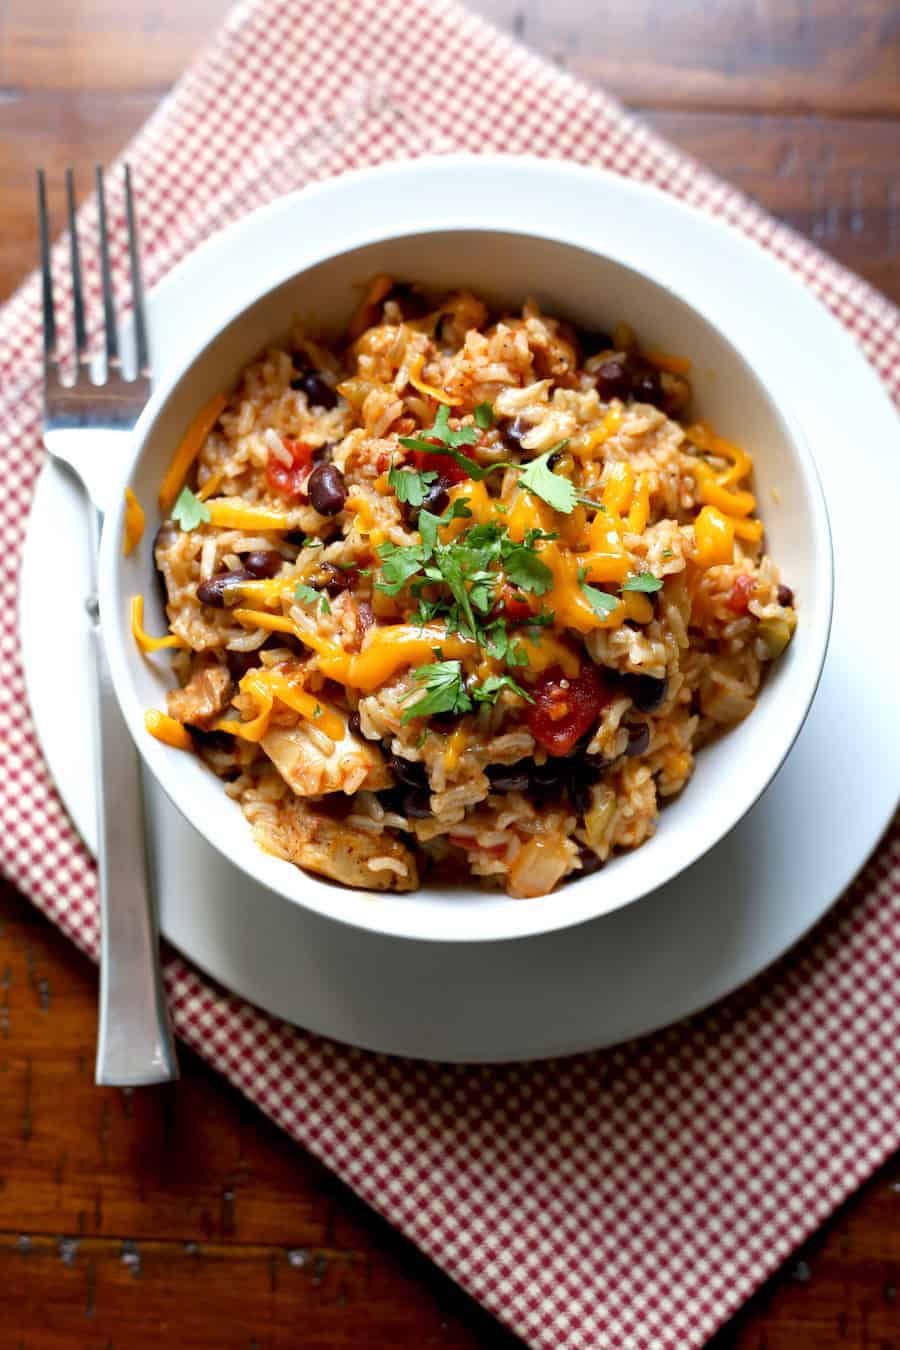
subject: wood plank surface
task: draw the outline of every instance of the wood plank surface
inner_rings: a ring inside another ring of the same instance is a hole
[[[182,1083],[164,1091],[125,1093],[93,1087],[96,976],[89,964],[13,890],[0,884],[0,1350],[130,1350],[174,1346],[206,1350],[352,1347],[356,1350],[469,1350],[518,1344],[401,1238],[193,1056],[184,1052]],[[617,5],[585,0],[473,0],[473,7],[572,71],[605,85],[668,137],[900,301],[900,9],[897,0],[705,0],[633,0]],[[4,185],[0,297],[8,295],[34,262],[33,168],[41,162],[56,179],[70,162],[79,168],[86,191],[91,164],[111,158],[146,119],[225,14],[224,0],[5,0],[0,5],[0,180]],[[715,1338],[715,1350],[900,1350],[900,1161],[894,1160]]]

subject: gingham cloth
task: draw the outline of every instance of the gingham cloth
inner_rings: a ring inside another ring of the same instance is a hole
[[[338,1046],[279,1023],[213,986],[180,958],[170,961],[165,976],[180,1036],[533,1346],[673,1350],[700,1345],[776,1267],[900,1142],[900,831],[895,827],[851,893],[812,938],[751,987],[686,1024],[616,1050],[537,1066],[452,1068],[399,1061]],[[743,230],[786,262],[849,328],[896,397],[900,396],[900,315],[884,298],[626,116],[612,100],[546,65],[446,0],[251,0],[235,9],[213,45],[126,152],[139,180],[147,281],[151,284],[217,227],[285,191],[351,167],[442,149],[529,151],[597,164],[655,184]],[[32,277],[0,316],[0,861],[7,876],[93,957],[98,939],[95,871],[49,780],[28,718],[14,617],[17,561],[39,464],[39,288]],[[86,233],[96,226],[91,203],[81,215]]]

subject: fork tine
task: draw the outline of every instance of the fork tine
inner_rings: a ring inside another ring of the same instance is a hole
[[[42,285],[43,329],[43,346],[45,371],[56,361],[56,331],[50,258],[49,227],[46,193],[45,173],[40,168],[37,172],[37,188],[40,246],[40,261]]]
[[[72,169],[68,167],[65,173],[72,280],[72,299],[77,359],[77,364],[81,363],[87,351],[87,340],[78,236],[76,224],[74,182]]]
[[[98,205],[99,239],[105,334],[105,345],[107,373],[118,364],[119,352],[115,308],[113,293],[106,214],[103,173],[102,168],[99,164],[96,168],[96,186]]]
[[[149,375],[149,357],[146,324],[143,285],[140,264],[139,243],[132,191],[130,167],[126,162],[124,175],[131,278],[135,333],[136,364],[138,375]]]

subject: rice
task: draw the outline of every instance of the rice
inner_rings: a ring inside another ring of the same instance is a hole
[[[330,344],[297,330],[288,346],[270,348],[246,369],[197,454],[185,486],[207,500],[194,523],[180,514],[160,527],[154,554],[165,585],[170,632],[179,640],[171,707],[191,732],[194,747],[240,805],[262,849],[357,889],[412,890],[423,867],[472,876],[519,897],[540,895],[652,837],[662,805],[688,784],[697,750],[752,711],[767,668],[790,641],[796,622],[794,598],[766,553],[750,487],[750,456],[689,417],[688,379],[655,369],[625,325],[589,349],[570,326],[528,302],[519,314],[491,316],[483,299],[464,292],[435,297],[394,286],[352,326],[355,341]],[[550,454],[543,489],[528,467]],[[423,520],[440,518],[426,549]]]

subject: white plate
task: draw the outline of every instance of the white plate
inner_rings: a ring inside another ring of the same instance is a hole
[[[150,299],[150,324],[162,374],[201,341],[213,318],[224,319],[263,285],[304,264],[296,242],[327,235],[329,252],[357,243],[360,181],[368,185],[373,211],[403,201],[403,231],[416,227],[416,198],[443,189],[447,201],[466,199],[448,225],[482,226],[517,197],[530,231],[554,233],[563,219],[572,238],[656,275],[693,269],[692,292],[711,314],[741,305],[748,353],[778,400],[779,392],[799,414],[823,480],[836,543],[835,607],[830,652],[811,714],[785,766],[752,812],[714,851],[670,885],[623,910],[573,929],[514,942],[465,945],[400,941],[334,924],[251,885],[197,837],[154,785],[148,783],[163,931],[188,957],[231,989],[290,1021],[337,1039],[385,1051],[447,1060],[501,1060],[561,1054],[616,1042],[672,1022],[725,994],[768,965],[823,915],[864,861],[894,812],[900,783],[900,724],[894,699],[900,646],[889,608],[895,573],[893,533],[885,523],[900,506],[898,419],[877,379],[844,331],[782,266],[738,235],[647,188],[601,173],[554,165],[555,190],[535,201],[528,163],[444,159],[367,172],[330,194],[327,218],[315,193],[292,195],[240,223],[174,272]],[[94,837],[90,756],[72,743],[71,727],[89,725],[79,532],[69,483],[53,468],[40,481],[28,533],[22,576],[23,648],[30,699],[50,768],[89,847]],[[50,592],[55,597],[53,629],[36,621]]]

